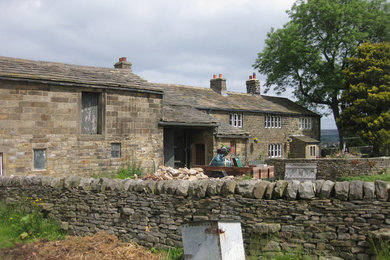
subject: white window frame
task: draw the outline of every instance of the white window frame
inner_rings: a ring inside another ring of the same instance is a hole
[[[230,113],[230,125],[234,127],[242,128],[243,124],[243,115],[241,114],[236,113],[232,113],[231,115]]]
[[[265,115],[264,118],[264,127],[267,128],[281,128],[282,126],[282,118],[281,116]]]
[[[312,129],[312,118],[305,117],[301,117],[300,119],[299,117],[299,129]]]
[[[282,151],[283,153],[282,144],[269,144],[268,147],[268,157],[273,158],[282,157]]]

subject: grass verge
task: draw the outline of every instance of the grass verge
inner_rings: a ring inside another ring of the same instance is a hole
[[[352,177],[348,177],[346,176],[341,178],[342,181],[348,181],[359,180],[369,182],[373,182],[377,180],[380,180],[385,181],[390,183],[390,173],[384,173],[386,174],[372,175],[358,176]]]
[[[0,248],[6,248],[13,247],[16,243],[32,241],[41,238],[45,238],[49,240],[63,239],[65,236],[65,232],[61,230],[60,223],[56,220],[51,218],[45,217],[39,206],[40,199],[33,200],[32,198],[28,198],[25,204],[13,205],[8,205],[4,202],[0,202]]]

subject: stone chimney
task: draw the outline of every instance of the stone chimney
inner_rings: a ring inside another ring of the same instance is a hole
[[[114,64],[114,67],[118,69],[127,69],[131,71],[131,67],[132,65],[131,63],[127,61],[126,57],[121,57],[118,62]]]
[[[260,82],[257,78],[256,80],[256,75],[254,72],[252,76],[249,76],[249,80],[246,81],[247,93],[250,94],[256,95],[260,95]]]
[[[222,95],[227,95],[226,80],[221,73],[220,75],[219,73],[219,77],[217,79],[217,75],[214,74],[212,79],[210,81],[210,88],[216,92]]]

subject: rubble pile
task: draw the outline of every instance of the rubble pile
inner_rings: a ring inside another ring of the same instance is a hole
[[[165,180],[180,179],[187,180],[204,179],[208,178],[208,176],[204,174],[203,169],[201,168],[183,168],[175,169],[171,167],[161,166],[160,166],[154,174],[148,174],[141,179],[146,180]]]

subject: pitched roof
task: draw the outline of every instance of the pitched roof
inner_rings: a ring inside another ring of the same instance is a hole
[[[126,90],[146,90],[158,93],[161,93],[161,89],[143,79],[135,74],[129,69],[123,69],[107,68],[84,66],[66,64],[60,63],[39,61],[35,61],[23,59],[12,58],[0,56],[0,78],[12,80],[25,80],[32,81],[49,82],[53,84],[85,86],[118,88]]]
[[[290,136],[293,138],[297,139],[306,143],[311,143],[315,144],[316,143],[320,143],[320,141],[315,139],[308,136]]]
[[[260,95],[254,95],[245,93],[233,92],[227,92],[227,95],[222,95],[209,88],[191,87],[182,85],[160,84],[155,84],[164,90],[164,104],[169,105],[189,105],[199,109],[223,110],[232,111],[252,112],[288,114],[297,115],[318,116],[318,115],[286,98]]]
[[[243,131],[239,128],[236,128],[225,122],[211,116],[205,112],[188,105],[163,105],[162,120],[160,121],[160,125],[167,126],[180,126],[195,127],[199,126],[206,127],[214,127],[218,126],[217,131],[217,135],[222,136],[226,136],[247,137],[248,133]]]

